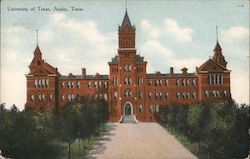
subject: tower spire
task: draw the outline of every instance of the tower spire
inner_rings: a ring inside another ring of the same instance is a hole
[[[216,26],[216,40],[218,43],[218,26]]]
[[[38,29],[36,29],[36,34],[37,46],[38,48]]]
[[[125,0],[125,10],[127,13],[127,0]]]

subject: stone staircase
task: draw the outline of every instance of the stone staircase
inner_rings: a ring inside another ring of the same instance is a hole
[[[123,116],[121,121],[119,122],[122,123],[138,123],[138,121],[134,115],[127,115]]]

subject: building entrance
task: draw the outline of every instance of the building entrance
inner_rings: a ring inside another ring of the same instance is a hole
[[[125,116],[128,115],[132,115],[132,107],[130,103],[127,103],[125,106],[124,110],[124,114]]]

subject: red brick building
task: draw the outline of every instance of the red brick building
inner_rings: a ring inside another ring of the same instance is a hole
[[[199,67],[196,67],[196,73],[189,73],[187,68],[181,69],[181,73],[174,73],[172,66],[169,73],[163,73],[159,72],[152,74],[147,74],[146,69],[147,63],[144,58],[136,53],[135,42],[135,37],[136,31],[135,26],[132,25],[126,11],[121,27],[119,25],[119,44],[118,53],[109,63],[109,75],[102,75],[98,73],[95,75],[87,75],[85,68],[82,68],[82,75],[76,75],[70,74],[66,76],[60,74],[58,70],[44,61],[38,45],[34,52],[34,57],[29,67],[31,71],[27,75],[27,101],[26,106],[35,109],[47,108],[58,109],[64,106],[69,102],[74,101],[80,101],[82,97],[87,97],[102,98],[108,101],[110,114],[110,121],[119,121],[123,115],[133,115],[140,121],[154,121],[154,112],[158,112],[160,107],[173,104],[190,104],[220,100],[231,97],[230,90],[230,70],[226,68],[227,63],[224,58],[221,47],[217,41],[214,51],[214,55]]]

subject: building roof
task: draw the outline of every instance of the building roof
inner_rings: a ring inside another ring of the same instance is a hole
[[[85,79],[89,80],[96,79],[101,79],[108,80],[109,79],[109,75],[99,75],[99,73],[97,77],[97,75],[87,75],[86,78],[82,78],[82,76],[80,75],[75,75],[70,78],[68,76],[64,75],[61,76],[60,79]]]
[[[225,71],[223,70],[227,71],[227,69],[223,66],[222,65],[215,62],[214,60],[210,59],[208,60],[199,67],[196,68],[197,72],[202,71],[206,71],[217,70],[221,70]]]
[[[218,41],[217,41],[216,45],[214,49],[214,51],[218,51],[216,50],[221,51],[222,50],[220,45]]]
[[[144,59],[145,58],[139,55],[136,55],[135,57],[135,61],[138,62],[143,62]],[[117,55],[113,58],[112,59],[110,63],[115,64],[117,64],[119,61],[119,56]]]
[[[194,73],[189,73],[185,74],[181,73],[174,73],[172,76],[170,73],[162,74],[158,72],[156,73],[154,73],[146,74],[147,78],[156,78],[163,77],[161,78],[168,77],[196,77],[198,76]]]
[[[119,32],[120,31],[127,25],[127,26],[132,28],[135,29],[135,27],[131,25],[131,23],[128,15],[127,10],[126,10],[123,20],[122,24],[119,28]]]

